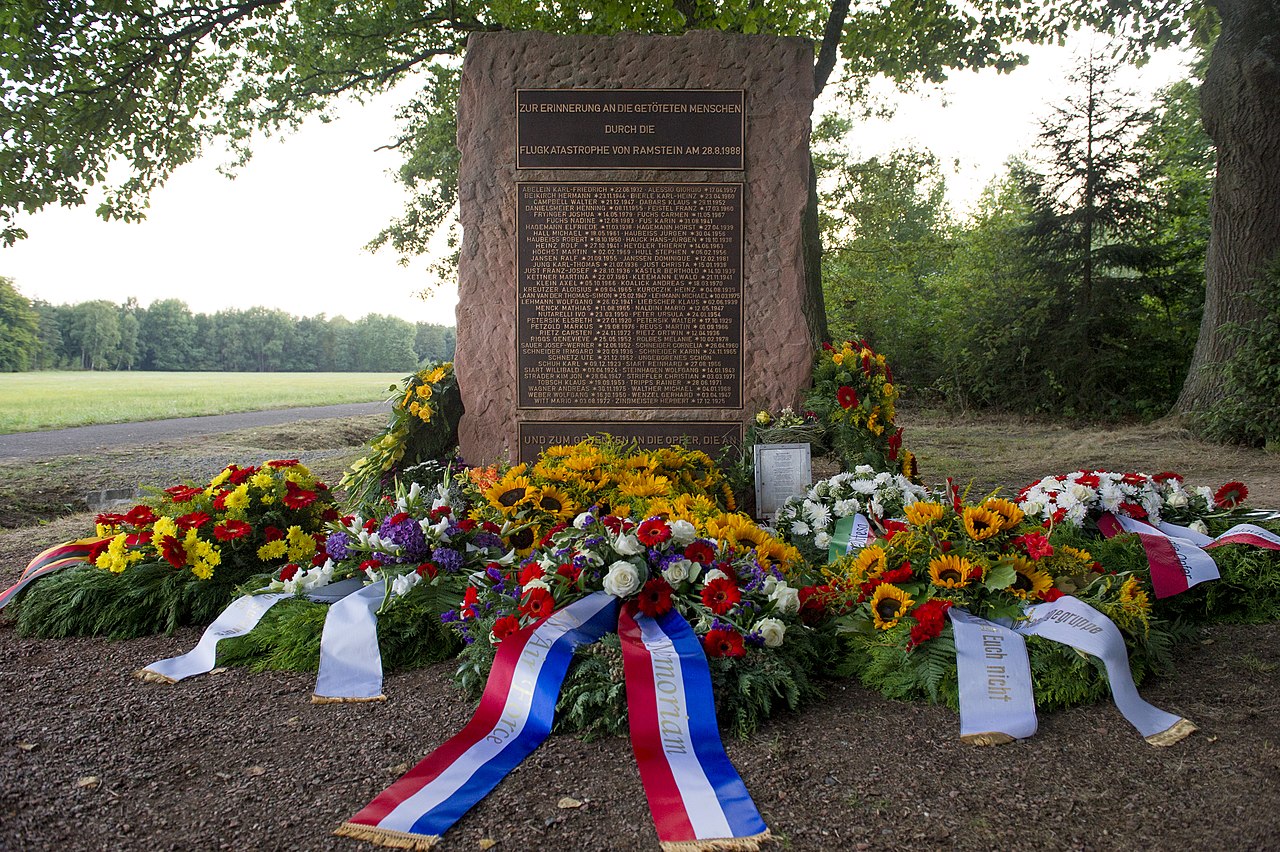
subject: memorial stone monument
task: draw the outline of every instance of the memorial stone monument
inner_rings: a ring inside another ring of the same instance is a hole
[[[744,427],[757,410],[795,405],[808,381],[814,344],[809,317],[821,308],[806,290],[802,226],[808,194],[810,112],[813,98],[812,45],[805,39],[698,32],[678,36],[560,36],[529,32],[472,34],[466,53],[458,104],[459,190],[463,236],[459,265],[456,368],[466,410],[459,433],[462,455],[470,462],[532,460],[544,447],[603,432],[651,445],[681,442],[715,456],[728,444],[741,444]]]

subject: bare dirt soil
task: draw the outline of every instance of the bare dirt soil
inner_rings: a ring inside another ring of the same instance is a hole
[[[959,743],[957,716],[944,708],[894,703],[849,682],[830,682],[824,702],[775,718],[749,740],[727,740],[730,755],[783,849],[1274,849],[1280,792],[1280,625],[1212,627],[1179,654],[1176,677],[1143,685],[1146,700],[1198,723],[1201,731],[1167,750],[1148,746],[1109,703],[1042,715],[1038,734],[1010,746],[982,749]],[[329,833],[420,758],[461,728],[472,708],[449,683],[449,662],[387,677],[385,704],[310,705],[313,675],[232,670],[169,686],[140,683],[130,673],[144,664],[192,648],[200,630],[128,641],[23,639],[0,617],[0,850],[370,849]],[[93,519],[80,502],[89,490],[205,477],[228,463],[298,456],[332,482],[382,420],[371,417],[256,430],[98,456],[0,467],[0,504],[9,508],[0,535],[0,583],[8,584],[38,549],[86,532]],[[1003,420],[914,415],[905,419],[907,445],[920,453],[926,481],[950,473],[984,493],[995,485],[1012,492],[1036,477],[1081,466],[1180,471],[1198,485],[1243,478],[1259,506],[1280,506],[1280,458],[1200,444],[1172,426],[1078,430]],[[488,838],[500,849],[655,849],[657,843],[628,741],[552,737],[449,833],[443,849],[477,849]],[[584,802],[578,809],[556,807],[565,795]]]

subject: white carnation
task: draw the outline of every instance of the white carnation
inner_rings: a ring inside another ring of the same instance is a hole
[[[831,535],[825,531],[817,534],[814,538],[814,545],[821,549],[827,548],[829,546],[831,539]]]

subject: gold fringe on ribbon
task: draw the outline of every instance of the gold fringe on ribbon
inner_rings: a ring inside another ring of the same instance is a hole
[[[349,838],[391,848],[411,850],[418,850],[422,852],[433,849],[440,841],[440,836],[415,834],[349,822],[345,822],[334,831],[335,835]]]
[[[386,696],[382,694],[370,697],[339,697],[321,696],[314,693],[311,698],[311,703],[319,705],[345,703],[362,703],[383,701],[387,700]]]
[[[763,833],[745,837],[714,838],[688,841],[667,841],[660,844],[662,852],[759,852],[763,843],[776,841],[767,828]]]
[[[1154,746],[1161,747],[1171,746],[1185,738],[1199,729],[1187,719],[1183,718],[1168,729],[1145,738],[1148,743]]]
[[[144,668],[134,672],[134,677],[144,682],[149,683],[168,684],[170,685],[178,683],[175,679]]]
[[[961,741],[971,745],[983,747],[1003,745],[1014,742],[1016,738],[1006,733],[1000,732],[985,732],[981,733],[965,735],[961,737]]]

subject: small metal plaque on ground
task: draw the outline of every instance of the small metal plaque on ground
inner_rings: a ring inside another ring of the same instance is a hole
[[[586,421],[565,422],[527,421],[518,423],[519,457],[520,462],[533,463],[547,447],[559,444],[572,445],[588,438],[606,435],[628,441],[634,441],[642,450],[675,445],[702,451],[716,460],[725,449],[742,447],[743,425],[737,422],[620,422]]]
[[[754,455],[756,510],[756,517],[772,519],[788,498],[805,494],[812,483],[811,458],[811,445],[807,443],[787,444],[758,444],[754,446]]]

